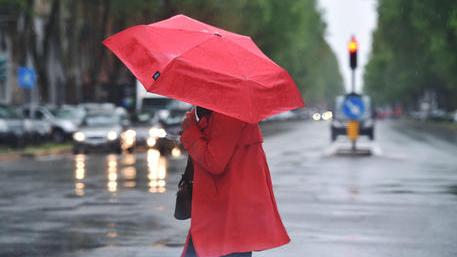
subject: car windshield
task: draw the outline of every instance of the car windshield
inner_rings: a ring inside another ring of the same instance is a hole
[[[173,99],[165,98],[145,98],[147,99],[143,99],[143,104],[142,111],[145,112],[153,112],[159,110],[168,109],[168,105],[172,100]]]
[[[85,122],[84,121],[85,126],[91,127],[108,126],[112,126],[117,125],[120,123],[120,119],[118,116],[106,115],[99,115],[95,116],[90,116],[86,117]]]
[[[171,100],[167,105],[167,109],[174,110],[178,109],[179,110],[187,110],[191,109],[192,105],[188,103],[176,100]]]
[[[6,106],[0,106],[0,118],[7,119],[15,119],[20,118],[20,115],[13,109]]]
[[[55,116],[56,118],[70,120],[74,120],[82,118],[84,115],[82,110],[75,109],[71,108],[62,108],[64,109],[59,109],[55,110],[52,112]]]

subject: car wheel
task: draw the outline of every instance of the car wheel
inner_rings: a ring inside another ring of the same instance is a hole
[[[73,154],[84,154],[86,152],[84,148],[80,147],[73,147]]]
[[[374,131],[375,130],[371,129],[368,134],[370,140],[373,141],[374,139]]]
[[[332,142],[336,141],[337,137],[337,135],[334,129],[332,129],[331,132],[331,140]]]
[[[64,132],[60,129],[54,129],[52,133],[52,136],[53,142],[58,143],[63,143],[65,140],[65,136]]]
[[[121,147],[117,147],[113,149],[112,148],[112,152],[116,154],[122,154],[122,148]]]

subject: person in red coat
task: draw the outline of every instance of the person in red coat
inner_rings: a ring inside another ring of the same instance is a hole
[[[251,256],[251,252],[269,249],[287,244],[290,240],[278,212],[272,188],[272,184],[265,154],[262,146],[263,138],[258,124],[251,124],[213,111],[209,118],[203,117],[198,121],[194,109],[187,114],[182,126],[181,142],[193,160],[194,170],[191,217],[191,223],[185,246],[181,256],[215,257],[226,256]]]

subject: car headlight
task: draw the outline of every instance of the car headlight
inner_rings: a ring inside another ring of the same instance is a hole
[[[118,135],[116,131],[110,131],[109,133],[108,131],[107,138],[108,140],[112,141],[117,139]]]
[[[181,149],[180,151],[179,147],[174,147],[171,152],[172,156],[176,158],[180,156],[181,156]]]
[[[149,135],[152,137],[157,137],[161,138],[166,137],[167,133],[166,132],[163,128],[152,127],[149,131]]]
[[[333,115],[331,111],[328,111],[324,112],[321,116],[323,120],[329,120],[331,119]]]
[[[122,142],[125,146],[129,147],[133,145],[135,143],[136,139],[136,132],[132,129],[130,129],[122,133]]]
[[[319,113],[314,113],[312,116],[313,120],[317,121],[321,119],[321,114]]]
[[[74,140],[79,142],[84,141],[86,137],[85,137],[84,133],[80,132],[77,132],[73,134],[73,138]]]
[[[135,138],[136,136],[136,131],[132,129],[130,129],[126,131],[122,134],[127,138]]]

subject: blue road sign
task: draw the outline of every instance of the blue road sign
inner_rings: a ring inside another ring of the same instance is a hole
[[[26,89],[30,89],[34,88],[37,79],[36,74],[33,68],[23,67],[19,67],[17,71],[17,73],[18,83],[19,87]]]
[[[355,95],[347,95],[343,103],[343,107],[342,110],[343,112],[346,117],[352,120],[360,120],[363,116],[365,112],[365,105],[361,96]]]

